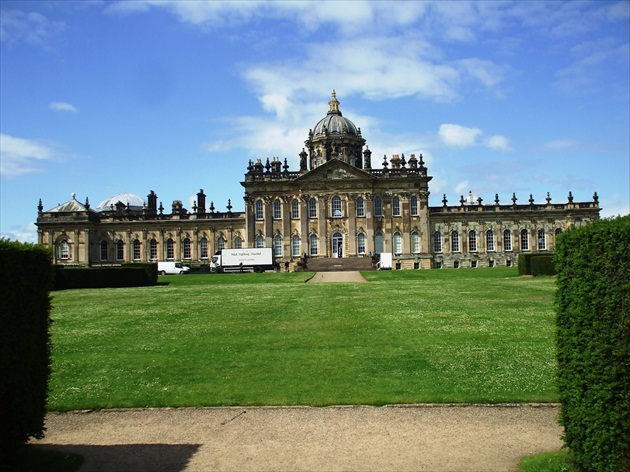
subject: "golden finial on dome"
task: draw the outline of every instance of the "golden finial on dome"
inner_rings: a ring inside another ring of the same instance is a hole
[[[339,106],[340,102],[338,101],[336,97],[336,92],[334,88],[332,91],[332,98],[330,102],[329,103],[329,113],[339,113],[340,115]]]

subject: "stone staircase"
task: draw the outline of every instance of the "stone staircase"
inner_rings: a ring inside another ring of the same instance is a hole
[[[303,270],[311,272],[324,272],[347,271],[352,271],[373,270],[374,268],[370,257],[337,258],[315,257],[309,257],[306,262],[306,266]]]

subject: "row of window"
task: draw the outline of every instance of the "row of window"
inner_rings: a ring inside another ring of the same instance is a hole
[[[493,230],[487,230],[485,234],[486,244],[486,250],[490,252],[495,251],[495,235]],[[451,252],[460,252],[460,236],[458,231],[452,231],[450,235],[451,248]],[[530,250],[529,239],[529,231],[523,228],[520,233],[520,246],[521,250],[526,251]],[[468,233],[468,250],[471,252],[477,252],[477,233],[473,230]],[[507,229],[503,233],[503,245],[505,251],[512,251],[512,232]],[[442,252],[442,232],[436,231],[433,236],[434,252]],[[537,233],[538,239],[538,250],[547,250],[546,238],[546,234],[543,229],[539,229]],[[556,236],[563,231],[559,228],[554,231]]]
[[[338,196],[334,196],[331,200],[331,215],[334,217],[343,217],[343,212],[342,199]],[[278,220],[282,219],[282,205],[280,199],[275,199],[272,205],[272,215],[273,219]],[[366,205],[363,197],[356,198],[356,217],[366,217]],[[374,217],[383,217],[383,205],[381,197],[374,197],[373,205]],[[310,198],[307,204],[308,218],[317,218],[317,200],[314,198]],[[392,197],[392,215],[396,217],[401,217],[401,203],[399,197]],[[255,218],[258,220],[264,220],[264,205],[262,200],[255,201]],[[299,204],[297,199],[293,199],[291,203],[291,219],[300,219]],[[411,199],[410,211],[412,216],[418,216],[418,196],[412,196]]]

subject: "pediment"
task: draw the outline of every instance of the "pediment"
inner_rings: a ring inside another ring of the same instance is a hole
[[[296,181],[301,183],[330,180],[363,180],[367,179],[372,180],[377,179],[373,175],[337,159],[333,159],[299,177]]]

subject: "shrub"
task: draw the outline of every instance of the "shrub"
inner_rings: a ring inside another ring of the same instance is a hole
[[[561,407],[560,421],[564,428],[564,439],[571,452],[571,456],[579,470],[615,471],[630,470],[630,216],[610,220],[601,220],[591,225],[568,231],[559,237],[556,246],[556,266],[558,270],[557,313],[557,349],[560,403]]]
[[[535,276],[544,275],[556,275],[556,270],[554,264],[553,255],[548,253],[534,253],[532,254],[520,254],[518,258],[518,265],[519,275],[531,275]]]
[[[158,275],[156,263],[139,263],[133,264],[129,263],[121,266],[93,268],[85,267],[68,267],[61,265],[55,265],[54,288],[57,290],[78,288],[134,287],[141,286],[156,285]]]
[[[2,304],[0,315],[0,464],[5,463],[29,437],[43,437],[50,368],[50,347],[49,328],[51,321],[49,316],[50,308],[49,292],[52,276],[50,251],[43,247],[0,239],[0,297]]]

